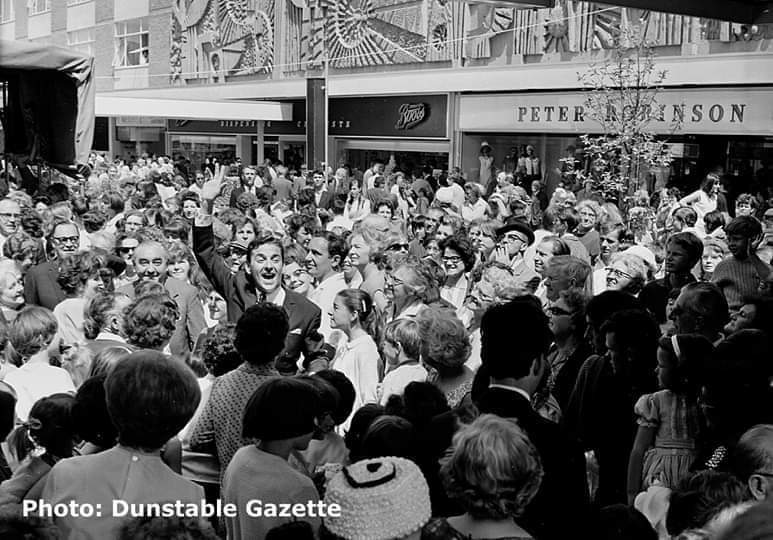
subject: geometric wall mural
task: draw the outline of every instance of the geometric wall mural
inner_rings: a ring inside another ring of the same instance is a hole
[[[173,4],[171,37],[170,74],[173,83],[181,84],[190,79],[206,79],[212,82],[225,82],[225,76],[271,72],[274,61],[274,0],[175,0]]]

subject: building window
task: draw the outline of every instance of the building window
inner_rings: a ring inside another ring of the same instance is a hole
[[[72,48],[90,56],[94,56],[94,52],[95,32],[93,28],[88,29],[84,29],[67,33],[68,45]]]
[[[29,8],[29,15],[34,15],[41,14],[47,12],[51,10],[51,0],[29,0],[28,4]]]
[[[14,20],[14,13],[13,8],[14,0],[0,0],[0,23],[4,23],[9,22]]]
[[[115,24],[115,55],[113,63],[114,67],[123,67],[147,65],[149,56],[149,27],[147,18],[142,18]]]

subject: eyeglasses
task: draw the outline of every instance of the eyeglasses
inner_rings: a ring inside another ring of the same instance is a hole
[[[508,243],[512,243],[516,241],[520,241],[522,243],[526,243],[527,240],[522,236],[517,234],[505,234],[500,240],[500,241]]]
[[[70,244],[78,244],[80,239],[79,236],[71,236],[67,237],[54,237],[51,239],[58,243],[63,245]]]
[[[570,316],[574,315],[574,312],[571,312],[567,311],[555,306],[547,307],[547,311],[549,315],[554,316]]]
[[[395,276],[387,275],[385,278],[385,286],[388,288],[392,289],[398,286],[403,285],[404,285],[404,281],[394,277]]]
[[[407,243],[395,243],[388,246],[387,250],[390,251],[408,251],[409,249],[409,244]]]
[[[446,263],[454,264],[455,265],[462,261],[460,256],[443,256],[442,259],[443,262]]]
[[[633,276],[625,272],[615,268],[611,267],[606,267],[606,271],[609,276],[613,276],[618,279],[625,278],[631,280],[633,279]]]

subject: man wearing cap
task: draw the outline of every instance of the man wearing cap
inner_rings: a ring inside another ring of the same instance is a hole
[[[535,236],[530,227],[520,219],[512,217],[506,221],[505,225],[497,230],[497,244],[495,254],[495,259],[509,266],[518,283],[532,293],[536,291],[540,281],[540,276],[533,270],[526,265],[524,258],[525,250],[534,242]]]

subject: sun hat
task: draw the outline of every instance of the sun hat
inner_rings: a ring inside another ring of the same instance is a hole
[[[431,518],[431,508],[428,484],[419,468],[410,460],[394,457],[382,457],[359,461],[344,469],[331,479],[326,489],[325,498],[326,505],[337,504],[341,509],[339,517],[325,517],[324,525],[331,533],[348,540],[389,540],[403,538],[421,529]]]

